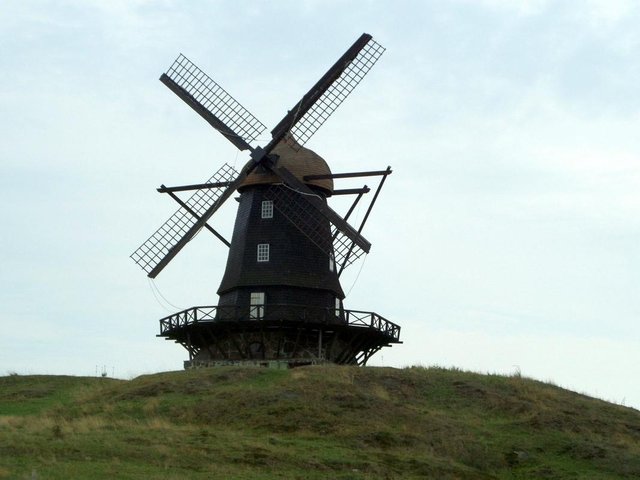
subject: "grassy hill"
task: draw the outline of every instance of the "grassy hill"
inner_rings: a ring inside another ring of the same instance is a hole
[[[554,386],[519,377],[490,376],[436,368],[412,368],[404,369],[325,366],[283,370],[233,367],[146,375],[129,381],[100,378],[48,376],[0,376],[0,478],[59,479],[79,478],[176,479],[246,478],[251,479],[424,479],[599,479],[640,478],[640,412],[580,395]]]

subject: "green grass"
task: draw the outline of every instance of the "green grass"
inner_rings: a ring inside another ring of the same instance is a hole
[[[180,479],[184,478],[335,479],[601,479],[640,478],[640,412],[580,395],[554,386],[519,377],[488,376],[438,368],[412,368],[404,369],[325,366],[282,370],[229,367],[147,375],[128,381],[94,378],[39,376],[0,377],[0,478],[79,478]]]
[[[118,381],[106,378],[61,376],[49,376],[39,375],[25,376],[11,375],[4,377],[0,377],[0,415],[29,415],[36,414],[54,405],[63,405],[71,401],[71,397],[82,387],[93,387],[99,383],[112,383]]]

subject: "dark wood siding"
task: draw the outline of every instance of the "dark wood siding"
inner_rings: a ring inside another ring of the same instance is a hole
[[[334,304],[336,297],[345,298],[336,273],[330,270],[330,263],[327,254],[321,250],[275,209],[273,218],[261,219],[261,208],[267,186],[254,186],[243,190],[240,196],[237,215],[225,272],[218,292],[220,296],[220,305],[233,305],[232,294],[237,291],[236,305],[249,305],[249,291],[264,291],[267,295],[267,303],[291,304],[330,307]],[[257,262],[257,244],[266,243],[270,245],[268,262]],[[326,222],[318,225],[324,235],[331,236],[330,225]]]

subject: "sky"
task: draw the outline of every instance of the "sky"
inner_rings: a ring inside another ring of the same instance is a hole
[[[0,373],[92,375],[103,371],[121,378],[180,368],[187,355],[181,346],[156,337],[159,318],[195,305],[215,305],[228,250],[213,235],[198,235],[152,283],[129,256],[177,207],[154,190],[160,185],[201,183],[224,163],[239,167],[248,159],[157,80],[179,53],[185,54],[271,129],[362,32],[370,33],[387,50],[364,80],[306,145],[327,160],[334,172],[393,169],[363,233],[374,244],[369,255],[352,265],[342,277],[346,308],[373,311],[402,326],[402,344],[382,350],[368,364],[401,367],[412,365],[452,367],[486,373],[519,374],[640,410],[640,54],[640,5],[624,0],[547,1],[465,0],[435,1],[138,1],[6,1],[0,11],[0,288]],[[230,238],[237,203],[229,201],[210,223]],[[344,213],[346,207],[338,201],[331,205]]]

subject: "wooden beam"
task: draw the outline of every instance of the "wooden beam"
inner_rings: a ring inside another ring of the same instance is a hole
[[[371,176],[385,176],[393,172],[389,169],[386,170],[358,172],[331,174],[326,174],[308,175],[303,177],[303,181],[317,180],[326,179],[330,179],[349,178]]]
[[[365,186],[361,188],[345,189],[333,190],[332,194],[333,196],[338,195],[362,194],[364,194],[369,193],[370,189],[370,188],[366,186]]]
[[[167,193],[181,191],[185,191],[206,189],[210,189],[217,188],[226,187],[232,182],[217,182],[213,183],[194,184],[182,186],[167,187],[163,185],[156,190],[160,193]]]

